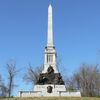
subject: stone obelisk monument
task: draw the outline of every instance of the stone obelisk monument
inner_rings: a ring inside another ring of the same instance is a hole
[[[61,75],[60,74],[57,68],[57,55],[53,41],[53,27],[52,12],[52,7],[53,6],[49,5],[48,10],[48,25],[47,40],[47,44],[45,48],[44,61],[44,68],[42,72],[41,74],[40,72],[39,78],[38,78],[35,86],[34,87],[33,91],[20,91],[19,94],[20,97],[32,97],[37,96],[37,97],[41,96],[45,96],[43,97],[48,96],[73,96],[78,97],[82,96],[80,94],[80,92],[66,92],[66,90],[64,82]]]
[[[57,66],[57,55],[53,41],[53,27],[52,12],[52,8],[51,3],[48,8],[48,25],[47,40],[47,46],[45,48],[44,63],[44,68],[41,74],[40,75],[39,79],[38,79],[37,83],[34,88],[34,91],[40,91],[42,94],[42,96],[60,96],[61,94],[61,92],[65,92],[66,90],[64,83],[60,74],[58,71]]]

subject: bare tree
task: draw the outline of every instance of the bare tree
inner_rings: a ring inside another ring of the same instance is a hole
[[[82,64],[79,70],[77,71],[79,72],[75,72],[75,74],[73,76],[75,80],[77,83],[77,84],[80,88],[83,96],[99,96],[100,94],[100,72],[98,68],[98,65],[94,65]]]
[[[0,74],[0,97],[2,97],[2,91],[3,93],[2,88],[2,78]]]
[[[16,64],[14,62],[12,63],[8,63],[6,66],[6,67],[8,74],[8,96],[10,97],[13,89],[15,85],[14,82],[15,77],[18,71],[16,68]]]
[[[77,91],[78,90],[76,82],[73,76],[68,76],[70,77],[66,76],[65,81],[66,90],[69,91]]]
[[[32,69],[34,68],[30,65],[29,66],[26,73],[25,74],[23,78],[26,82],[29,82],[33,84],[36,84],[37,81],[41,72],[42,72],[43,66],[37,67],[36,69]]]
[[[1,76],[0,74],[0,97],[6,97],[7,95],[7,88],[4,84]]]
[[[2,83],[2,78],[0,74],[0,86]]]

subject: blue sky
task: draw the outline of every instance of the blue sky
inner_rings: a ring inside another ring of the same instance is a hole
[[[17,78],[16,84],[20,85],[15,90],[17,91],[13,94],[17,94],[18,89],[19,90],[31,90],[32,88],[30,84],[26,84],[22,79],[23,75],[25,72],[29,63],[35,68],[40,65],[43,64],[44,58],[44,47],[46,46],[47,38],[47,12],[49,3],[51,2],[53,9],[53,27],[54,39],[54,43],[56,47],[58,58],[61,62],[60,70],[62,73],[66,73],[67,75],[71,74],[78,69],[81,64],[82,63],[87,62],[85,63],[93,64],[100,63],[100,52],[99,54],[100,46],[100,0],[0,0],[0,75],[1,73],[4,79],[4,82],[6,82],[7,76],[5,68],[6,63],[8,63],[13,58],[16,62],[17,68],[21,70]]]

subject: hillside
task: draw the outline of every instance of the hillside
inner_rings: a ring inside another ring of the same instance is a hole
[[[100,98],[92,97],[84,97],[80,98],[70,97],[49,97],[51,98],[43,97],[45,98],[41,97],[43,98],[33,97],[35,98],[0,98],[0,100],[100,100]]]

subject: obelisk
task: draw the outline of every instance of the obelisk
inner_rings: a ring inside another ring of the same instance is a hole
[[[57,60],[56,61],[57,57],[55,56],[57,56],[55,48],[53,42],[53,27],[52,14],[52,8],[51,3],[48,8],[48,25],[47,38],[47,45],[45,49],[45,53],[44,64],[44,71],[43,69],[42,73],[46,73],[49,66],[52,66],[54,70],[54,73],[58,73],[56,62]]]
[[[52,22],[53,24],[52,17],[52,8],[51,3],[48,8],[48,36],[47,40],[48,38],[47,42],[47,46],[53,46],[53,26]]]

